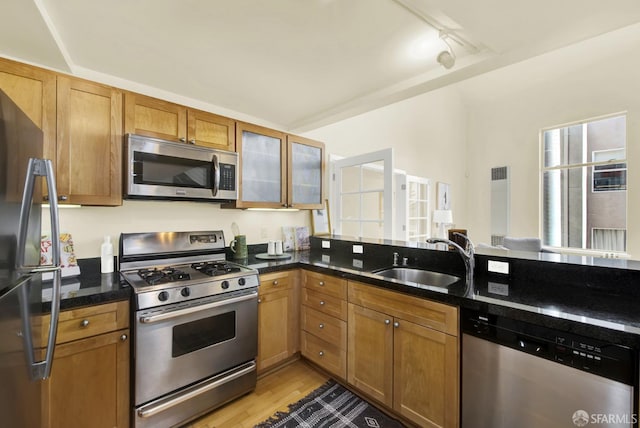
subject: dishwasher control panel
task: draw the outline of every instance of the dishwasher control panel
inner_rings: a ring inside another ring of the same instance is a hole
[[[636,377],[635,359],[636,351],[631,348],[594,339],[555,329],[478,311],[462,309],[462,332],[505,346],[584,371],[619,381],[634,386]]]

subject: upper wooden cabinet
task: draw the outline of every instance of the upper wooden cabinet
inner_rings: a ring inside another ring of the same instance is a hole
[[[57,180],[58,196],[62,203],[89,205],[121,205],[122,199],[122,92],[114,88],[82,80],[59,75],[57,87]]]
[[[12,61],[0,58],[0,87],[26,114],[44,133],[44,157],[55,161],[56,117],[56,74],[52,72]]]
[[[324,144],[319,142],[283,133],[278,131],[247,123],[236,122],[236,139],[238,151],[240,155],[240,186],[239,199],[231,206],[239,208],[287,208],[314,209],[323,207],[324,191],[323,185],[324,159]]]
[[[232,119],[161,100],[134,93],[127,92],[125,96],[125,133],[137,134],[171,141],[182,142],[224,150],[235,151],[235,121]]]

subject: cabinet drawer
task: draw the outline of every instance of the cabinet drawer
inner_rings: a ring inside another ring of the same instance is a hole
[[[301,352],[303,356],[307,358],[319,366],[342,379],[346,379],[346,351],[342,350],[338,347],[320,339],[309,333],[302,331],[302,337]]]
[[[56,343],[60,344],[122,329],[129,327],[129,301],[122,301],[106,304],[63,311],[60,313],[57,334]],[[42,341],[42,346],[46,346],[47,333],[50,320],[50,315],[46,315],[43,324],[44,325]]]
[[[304,280],[303,281],[304,286],[308,289],[313,290],[342,299],[347,299],[347,281],[344,279],[309,271],[303,271]]]
[[[424,326],[458,337],[458,311],[456,307],[447,305],[422,298],[411,296],[401,293],[358,282],[349,281],[349,302],[365,307]]]
[[[291,272],[285,271],[283,272],[278,272],[260,275],[260,285],[258,289],[260,295],[267,293],[273,292],[285,289],[290,289],[292,284],[289,277]]]
[[[303,330],[314,335],[319,338],[324,340],[337,346],[342,350],[346,350],[347,333],[346,322],[302,305],[302,315],[301,322]]]
[[[335,317],[345,321],[347,320],[347,301],[336,297],[317,292],[311,289],[303,288],[302,293],[302,304],[321,312]]]

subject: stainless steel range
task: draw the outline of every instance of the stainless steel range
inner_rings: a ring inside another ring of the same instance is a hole
[[[259,279],[257,271],[226,261],[224,252],[225,244],[222,230],[197,232],[122,233],[120,240],[120,273],[133,288],[135,304],[133,365],[134,369],[134,407],[133,422],[135,427],[169,427],[178,426],[228,401],[254,389],[256,382],[257,328],[257,290]]]

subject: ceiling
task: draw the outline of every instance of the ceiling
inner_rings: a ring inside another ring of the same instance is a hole
[[[0,55],[84,77],[97,73],[181,97],[258,118],[289,131],[302,132],[548,52],[608,32],[640,22],[640,1],[618,0],[614,4],[597,0],[540,0],[533,2],[506,0],[202,0],[3,0],[0,10]],[[446,41],[453,50],[457,63],[448,70],[436,63],[436,55],[447,48]]]

